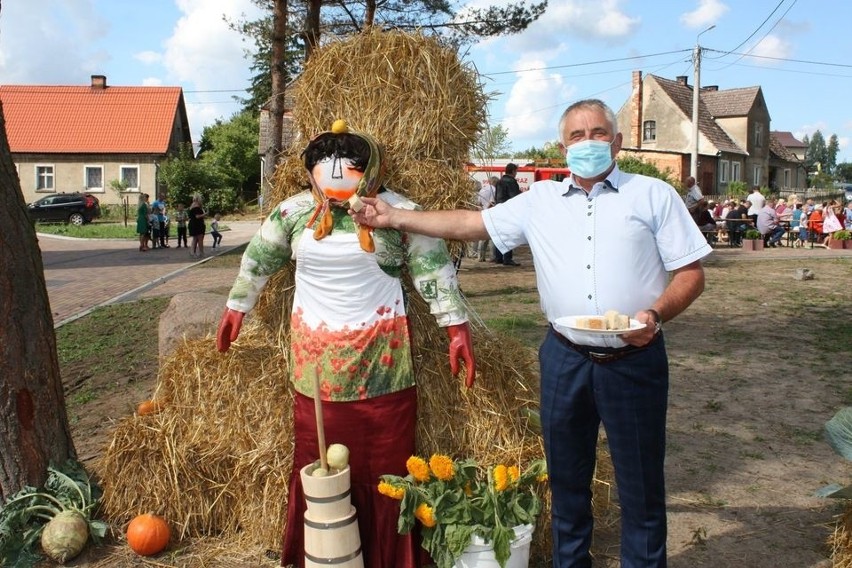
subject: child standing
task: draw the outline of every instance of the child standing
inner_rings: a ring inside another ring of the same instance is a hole
[[[151,228],[151,235],[152,247],[156,249],[160,247],[160,227],[159,212],[157,208],[153,208],[149,216],[149,224]]]
[[[177,237],[178,241],[177,248],[181,248],[181,242],[184,248],[188,247],[187,242],[187,225],[188,215],[183,204],[178,204],[177,211],[174,216],[174,218],[177,224]]]
[[[215,248],[221,245],[222,236],[218,229],[219,229],[219,223],[221,215],[217,213],[211,223],[211,234],[213,238],[213,243],[212,247]]]
[[[170,245],[168,243],[168,234],[169,220],[165,213],[162,207],[157,210],[158,224],[159,224],[160,248],[170,248]]]

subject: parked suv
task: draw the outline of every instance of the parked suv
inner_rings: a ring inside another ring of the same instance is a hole
[[[46,196],[28,205],[28,212],[31,220],[41,222],[65,222],[78,225],[90,222],[94,219],[100,217],[99,199],[89,193],[59,193]]]

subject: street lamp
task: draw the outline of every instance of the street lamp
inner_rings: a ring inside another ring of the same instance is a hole
[[[696,37],[696,44],[693,52],[694,74],[693,100],[692,109],[692,118],[693,140],[690,170],[690,175],[698,181],[698,155],[699,133],[699,109],[700,76],[701,54],[701,48],[699,42],[700,36],[716,27],[714,24],[699,33]]]

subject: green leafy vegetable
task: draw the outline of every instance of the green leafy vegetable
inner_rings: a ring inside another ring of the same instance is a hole
[[[96,545],[106,535],[107,524],[91,518],[103,494],[97,485],[92,485],[84,468],[78,462],[70,460],[60,467],[48,467],[48,476],[42,489],[26,486],[6,501],[0,510],[0,566],[18,568],[30,568],[43,559],[37,544],[45,525],[59,513],[65,511],[76,511],[86,520],[91,538]]]

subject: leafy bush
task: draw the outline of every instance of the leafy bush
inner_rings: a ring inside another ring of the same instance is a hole
[[[748,191],[748,187],[746,183],[742,181],[732,181],[728,183],[728,194],[734,197],[743,197],[747,195]]]
[[[747,230],[746,230],[743,236],[744,239],[761,239],[762,237],[761,233],[758,230],[754,229],[749,229]]]
[[[680,184],[675,182],[672,178],[673,171],[667,167],[664,171],[660,171],[656,165],[646,161],[640,157],[627,155],[616,159],[620,170],[629,173],[634,173],[657,178],[662,180],[674,186],[679,186]]]

